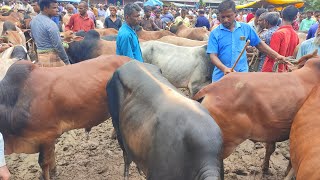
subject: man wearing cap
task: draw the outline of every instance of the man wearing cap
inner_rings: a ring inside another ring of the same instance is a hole
[[[56,16],[58,13],[58,5],[56,0],[41,0],[40,3],[40,8],[41,12],[31,20],[30,26],[31,28],[31,33],[37,47],[38,59],[38,65],[44,67],[63,66],[66,64],[70,64],[69,60],[61,41],[60,34],[58,27],[51,19],[52,16]]]

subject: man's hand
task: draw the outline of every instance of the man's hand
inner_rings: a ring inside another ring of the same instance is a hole
[[[9,180],[10,176],[10,173],[7,167],[8,166],[4,166],[0,167],[0,180]]]
[[[278,55],[275,59],[275,61],[280,61],[278,62],[284,63],[288,65],[293,66],[293,64],[287,59],[285,59],[287,58],[281,55]]]
[[[226,75],[232,72],[235,72],[234,70],[232,71],[232,68],[230,68],[226,67],[225,69],[224,67],[223,73],[224,71],[224,75]]]

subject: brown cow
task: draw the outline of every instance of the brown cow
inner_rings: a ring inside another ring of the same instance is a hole
[[[165,36],[176,36],[176,35],[167,30],[153,31],[146,31],[140,26],[139,26],[136,31],[137,34],[139,39],[142,39],[147,41],[150,40],[156,40],[161,38]]]
[[[290,135],[290,156],[292,164],[297,180],[305,180],[303,179],[311,180],[315,180],[319,179],[320,175],[320,158],[319,154],[320,150],[320,137],[319,139],[320,131],[320,115],[319,117],[320,103],[319,101],[320,97],[320,86],[316,86],[312,92],[300,109],[295,118],[292,125]]]
[[[205,28],[189,28],[182,24],[184,23],[182,21],[177,24],[174,24],[170,26],[170,31],[180,37],[188,38],[189,39],[202,41],[206,41],[210,38],[209,37],[210,32]]]
[[[202,46],[207,44],[207,41],[201,41],[193,40],[185,38],[173,36],[165,36],[161,38],[156,41],[159,41],[172,44],[179,46],[184,46],[191,47],[198,46]]]
[[[94,29],[100,34],[101,38],[102,36],[113,35],[117,35],[118,33],[118,32],[116,29],[112,28],[105,28],[103,29]]]
[[[26,153],[30,154],[39,152],[39,163],[42,170],[42,175],[45,180],[49,180],[49,171],[55,170],[55,140],[63,133],[72,129],[85,128],[88,130],[104,121],[110,117],[108,107],[106,101],[107,95],[105,90],[106,84],[116,69],[130,60],[128,57],[120,56],[101,56],[97,58],[72,65],[54,68],[41,68],[27,61],[20,61],[12,65],[9,69],[5,77],[1,82],[0,129],[5,139],[5,154],[18,153]]]
[[[265,160],[263,164],[263,171],[268,172],[270,155],[275,151],[275,142],[287,140],[289,136],[290,129],[293,118],[313,88],[320,83],[320,57],[307,61],[304,67],[295,71],[288,73],[232,73],[224,77],[219,81],[206,86],[195,95],[194,99],[198,100],[202,100],[202,105],[208,109],[212,117],[215,119],[222,130],[224,142],[224,158],[228,157],[238,145],[247,139],[251,139],[255,141],[268,142]],[[313,55],[308,55],[303,58],[309,58]]]

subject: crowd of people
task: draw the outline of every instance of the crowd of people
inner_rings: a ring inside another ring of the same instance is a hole
[[[127,56],[142,62],[143,60],[138,37],[135,31],[138,25],[147,31],[160,31],[167,28],[170,23],[176,24],[181,22],[188,28],[203,27],[210,31],[210,36],[208,42],[207,51],[212,62],[215,66],[212,76],[212,82],[218,81],[225,75],[234,72],[249,72],[248,55],[244,53],[235,67],[233,67],[242,49],[246,46],[246,42],[250,39],[248,54],[255,51],[254,46],[258,51],[258,71],[267,72],[272,72],[276,62],[281,62],[278,67],[278,72],[284,72],[288,70],[288,62],[286,57],[295,56],[295,50],[300,42],[301,45],[295,58],[297,59],[316,50],[320,53],[320,11],[313,11],[301,12],[293,5],[288,6],[279,12],[271,5],[265,8],[246,10],[236,10],[234,0],[224,0],[217,9],[207,8],[197,10],[193,8],[188,9],[168,6],[142,7],[134,3],[130,3],[122,7],[112,5],[96,4],[90,5],[86,2],[74,3],[58,3],[54,0],[46,0],[29,2],[25,0],[21,1],[4,1],[1,7],[1,12],[16,11],[24,12],[32,17],[30,25],[32,37],[37,47],[38,65],[45,67],[62,66],[70,64],[68,57],[60,37],[60,31],[67,31],[77,32],[81,30],[86,32],[99,26],[99,21],[103,22],[104,28],[113,28],[119,31],[116,42],[116,54]],[[2,135],[0,137],[0,179],[8,179],[9,172],[5,165]],[[307,41],[299,42],[298,31],[305,33]]]

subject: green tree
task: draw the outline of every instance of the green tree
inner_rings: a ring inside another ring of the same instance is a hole
[[[320,0],[306,0],[305,3],[306,1],[305,6],[305,10],[303,11],[310,10],[314,10],[312,11],[316,10],[320,10]]]

